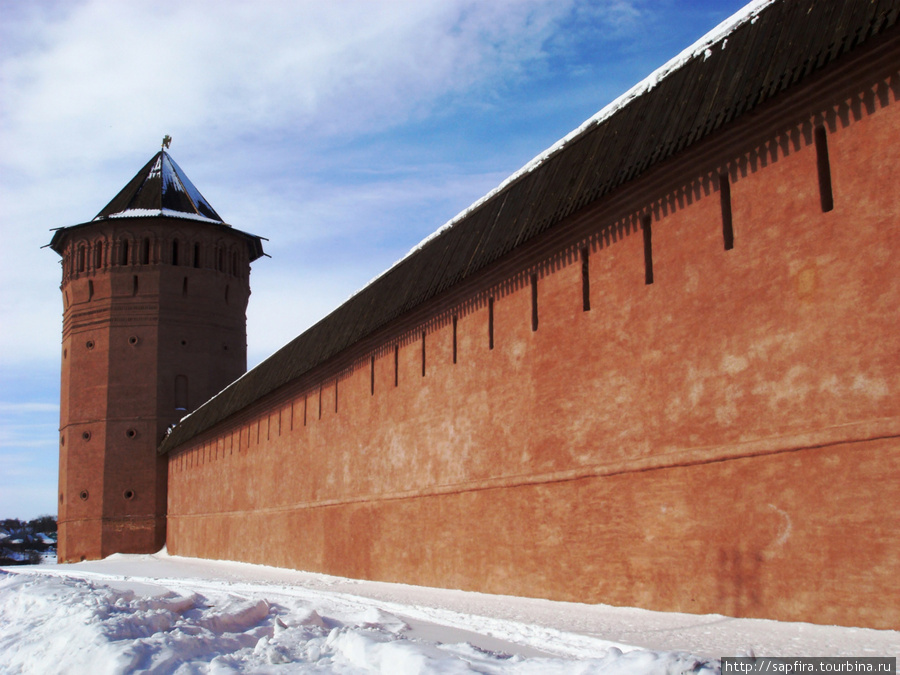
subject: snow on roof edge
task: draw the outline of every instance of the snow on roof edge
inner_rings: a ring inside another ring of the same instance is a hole
[[[752,0],[749,4],[719,24],[700,38],[601,109],[578,127],[536,156],[493,189],[464,209],[414,246],[402,257],[348,297],[353,298],[425,246],[464,219],[470,214],[523,176],[537,168],[590,128],[603,122],[632,100],[652,89],[664,78],[685,65],[688,61],[704,52],[721,40],[727,43],[727,37],[747,22],[755,22],[757,16],[764,8],[780,0]]]
[[[228,226],[224,221],[212,219],[202,215],[169,209],[134,209],[126,209],[126,210],[100,217],[94,217],[94,221],[110,219],[163,216],[186,219]]]

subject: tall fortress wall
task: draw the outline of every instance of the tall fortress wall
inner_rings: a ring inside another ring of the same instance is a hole
[[[168,550],[172,554],[263,563],[358,578],[663,610],[888,628],[900,628],[898,523],[900,519],[900,223],[900,103],[900,41],[894,36],[808,80],[667,159],[311,369],[168,450]]]

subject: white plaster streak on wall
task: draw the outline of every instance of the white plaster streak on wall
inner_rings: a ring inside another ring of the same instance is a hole
[[[792,521],[789,514],[775,505],[770,503],[768,506],[781,516],[783,522],[779,530],[778,535],[773,543],[769,548],[772,549],[781,549],[790,538],[792,531]]]

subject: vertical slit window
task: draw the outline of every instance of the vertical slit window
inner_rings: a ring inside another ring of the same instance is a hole
[[[188,381],[186,376],[182,375],[178,375],[175,379],[175,407],[176,411],[186,411],[188,408]]]
[[[589,247],[581,248],[581,268],[582,290],[582,307],[583,311],[590,311],[590,285],[589,262]]]
[[[183,279],[182,295],[185,297],[188,295],[188,277],[185,276]]]
[[[727,173],[721,173],[719,177],[720,196],[722,219],[722,227],[724,247],[725,250],[731,250],[734,246],[734,236],[732,218],[731,193],[730,188],[730,180]]]
[[[370,359],[370,394],[374,396],[375,388],[375,359],[374,354]]]
[[[128,265],[129,249],[128,240],[123,240],[120,244],[120,254],[119,265]]]
[[[173,240],[172,245],[172,265],[178,266],[179,262],[179,248],[177,240]]]
[[[88,283],[88,299],[91,300],[93,296],[94,292],[93,280],[89,280]]]
[[[94,260],[93,265],[96,270],[102,267],[102,242],[97,242],[94,247]]]
[[[653,284],[654,280],[653,273],[652,242],[652,219],[649,214],[642,217],[643,244],[645,275],[645,285]]]
[[[426,333],[424,330],[422,333],[421,348],[421,372],[423,378],[426,372]]]
[[[149,264],[150,260],[150,242],[149,238],[145,238],[142,240],[141,251],[141,264],[145,265]]]
[[[304,394],[303,411],[303,426],[306,427],[307,425],[307,421],[308,399],[308,394]]]
[[[452,363],[456,365],[458,356],[457,351],[457,340],[458,318],[455,314],[452,318]]]
[[[321,384],[319,388],[318,399],[318,419],[322,419],[322,391],[323,387]]]
[[[494,299],[491,295],[488,300],[488,327],[489,349],[493,351],[494,345]]]
[[[86,263],[86,252],[84,247],[79,247],[77,255],[77,271],[80,273],[85,271]]]
[[[334,412],[337,413],[338,411],[338,381],[336,378],[335,381],[334,404]]]
[[[200,245],[196,242],[193,247],[193,268],[200,268]]]
[[[530,278],[531,294],[531,329],[534,333],[538,328],[538,274],[532,274]]]
[[[829,155],[828,150],[826,129],[822,126],[818,126],[815,130],[815,141],[820,198],[822,211],[827,213],[834,208]]]
[[[394,386],[397,387],[399,383],[399,345],[395,343],[394,350]]]

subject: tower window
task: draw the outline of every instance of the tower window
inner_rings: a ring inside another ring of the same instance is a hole
[[[182,375],[178,375],[175,379],[175,409],[178,411],[186,411],[188,408],[188,380],[186,376]]]
[[[533,332],[538,330],[538,278],[537,274],[532,274],[530,278],[531,294],[531,328]]]
[[[200,268],[200,245],[196,242],[193,247],[193,268]]]
[[[83,501],[87,501],[89,497],[89,492],[86,490],[82,490],[79,494],[80,499]]]
[[[123,240],[120,242],[119,255],[119,265],[127,265],[129,257],[129,245],[127,240]]]
[[[142,242],[141,255],[141,264],[145,265],[149,264],[150,260],[150,242],[149,238],[144,238]]]
[[[177,240],[173,240],[172,245],[172,265],[178,266],[179,262],[179,246]]]
[[[98,242],[95,243],[93,251],[94,257],[93,265],[96,270],[102,267],[102,242]]]
[[[81,273],[85,271],[86,261],[86,252],[84,247],[79,247],[77,254],[77,272]]]

